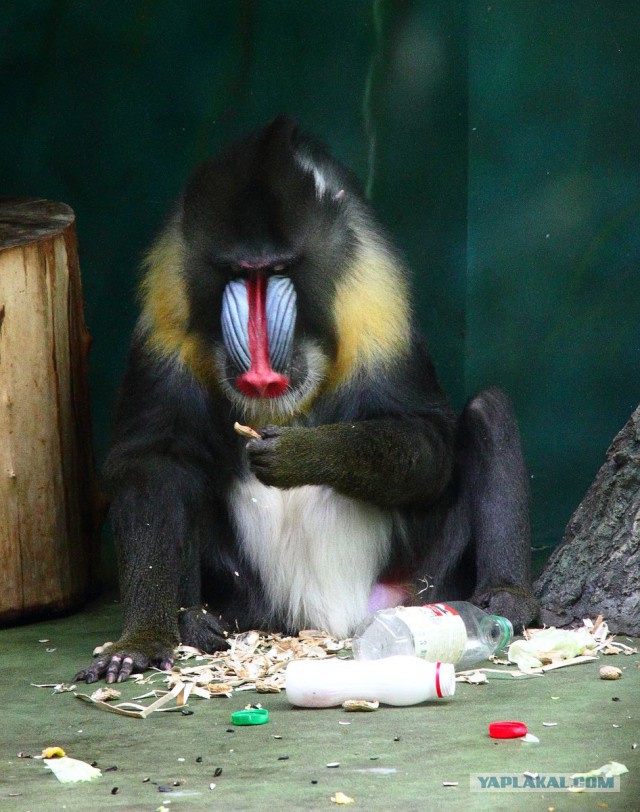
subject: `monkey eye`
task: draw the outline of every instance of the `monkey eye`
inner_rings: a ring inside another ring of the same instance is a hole
[[[234,264],[234,272],[241,275],[250,274],[256,272],[263,273],[268,276],[274,274],[286,272],[293,264],[293,259],[289,260],[280,260],[273,262],[266,261],[262,262],[249,262],[241,261]]]
[[[295,263],[300,258],[292,253],[291,255],[262,258],[230,256],[216,256],[212,258],[216,268],[230,280],[236,278],[245,278],[256,272],[263,273],[268,276],[276,274],[286,273]]]

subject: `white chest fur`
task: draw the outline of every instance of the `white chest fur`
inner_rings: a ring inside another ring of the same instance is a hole
[[[293,627],[322,629],[338,637],[348,637],[366,614],[371,591],[388,556],[392,524],[391,514],[377,507],[343,496],[326,486],[307,486],[284,491],[262,485],[252,474],[247,480],[237,482],[231,491],[229,507],[243,553],[260,574],[270,603],[278,613],[284,613]]]

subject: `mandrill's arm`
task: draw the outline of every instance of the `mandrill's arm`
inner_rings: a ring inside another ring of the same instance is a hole
[[[104,471],[105,486],[111,498],[110,514],[118,562],[123,629],[120,639],[106,648],[91,664],[76,675],[76,679],[92,683],[104,676],[108,683],[126,680],[132,673],[155,667],[165,670],[173,664],[173,650],[182,637],[181,624],[190,621],[185,612],[178,616],[178,607],[200,604],[199,518],[203,515],[204,494],[212,487],[202,474],[205,439],[214,433],[206,421],[206,404],[200,387],[177,364],[165,364],[152,360],[146,352],[134,346],[123,385],[114,440]],[[207,614],[197,618],[209,625],[208,634],[221,649],[226,647],[212,616]]]
[[[396,418],[374,418],[358,422],[336,423],[309,428],[285,428],[269,426],[260,430],[262,439],[249,440],[247,447],[251,469],[262,483],[282,488],[290,488],[305,485],[326,485],[345,495],[384,506],[392,507],[429,504],[439,496],[450,480],[453,462],[451,433],[444,419]]]

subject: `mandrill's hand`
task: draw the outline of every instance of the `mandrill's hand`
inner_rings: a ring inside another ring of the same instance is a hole
[[[89,667],[78,672],[74,678],[75,681],[84,681],[88,684],[94,683],[104,676],[106,683],[123,682],[134,672],[142,672],[151,667],[155,667],[161,670],[170,670],[174,662],[173,647],[170,643],[166,645],[160,641],[148,641],[141,638],[123,638],[112,644],[97,656]]]
[[[318,475],[321,463],[315,441],[318,436],[316,429],[269,426],[259,429],[261,439],[250,440],[246,446],[250,469],[263,484],[284,489],[311,484],[319,484]]]

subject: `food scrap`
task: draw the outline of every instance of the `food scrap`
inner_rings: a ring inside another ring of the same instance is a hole
[[[598,768],[589,771],[585,773],[576,773],[572,775],[572,778],[587,778],[601,776],[608,778],[622,775],[629,772],[628,768],[623,764],[613,761],[611,761]]]
[[[581,628],[565,630],[552,627],[541,629],[525,629],[525,639],[516,641],[509,646],[508,657],[522,672],[542,672],[569,665],[592,661],[599,652],[610,654],[618,653],[629,654],[638,653],[636,649],[616,641],[609,633],[607,624],[600,615],[595,621],[585,619]]]
[[[256,431],[252,427],[235,422],[234,425],[234,430],[240,435],[247,438],[252,439],[262,439],[261,435]]]
[[[108,687],[101,687],[95,691],[90,695],[91,699],[95,701],[101,701],[105,702],[120,698],[121,692],[115,689]]]
[[[63,783],[75,783],[89,781],[102,776],[101,771],[86,762],[66,756],[65,751],[60,747],[55,746],[43,749],[41,756],[36,756],[44,761],[46,767],[51,770],[59,781]]]
[[[331,801],[338,805],[347,805],[352,804],[355,802],[353,798],[339,791],[335,793],[335,795],[331,796]]]
[[[377,699],[372,701],[366,700],[349,699],[344,701],[342,704],[343,709],[350,712],[361,711],[376,711],[379,707],[379,702]]]
[[[622,670],[614,666],[607,666],[609,665],[600,667],[599,674],[600,678],[604,680],[616,680],[622,678]]]
[[[484,684],[488,682],[487,674],[479,670],[473,670],[469,671],[466,671],[456,674],[456,682],[463,682],[475,685]]]

